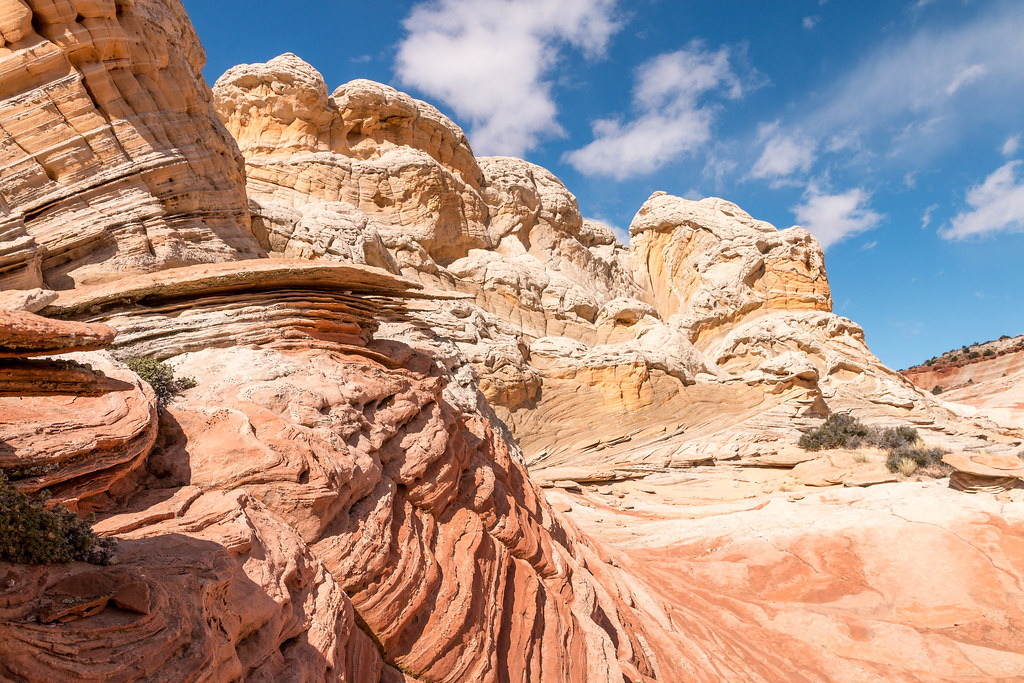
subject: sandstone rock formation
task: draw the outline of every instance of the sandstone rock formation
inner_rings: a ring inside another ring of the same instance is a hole
[[[930,391],[937,387],[942,392],[937,397],[950,408],[965,416],[983,416],[1006,428],[1024,430],[1024,336],[1011,337],[1005,336],[997,340],[946,353],[928,363],[901,371],[904,375],[920,388]]]
[[[821,247],[800,227],[779,231],[722,199],[691,201],[656,192],[631,224],[632,246],[627,251],[606,227],[582,218],[574,197],[550,172],[518,159],[474,158],[461,130],[431,106],[378,84],[355,80],[329,95],[320,73],[291,54],[263,63],[230,69],[214,86],[218,112],[244,152],[258,234],[271,253],[379,264],[439,289],[470,294],[473,299],[430,308],[422,319],[442,337],[454,340],[476,369],[484,394],[521,444],[535,474],[550,480],[600,467],[625,472],[686,465],[709,459],[775,457],[799,437],[799,429],[831,411],[849,411],[876,422],[911,423],[957,448],[1006,447],[987,427],[962,421],[879,362],[866,347],[860,327],[833,313]],[[601,426],[584,440],[578,436],[581,418]]]
[[[837,489],[797,496],[782,494],[732,502],[676,503],[673,499],[684,486],[656,485],[656,495],[627,494],[635,509],[622,511],[595,499],[601,496],[571,497],[573,516],[587,532],[621,548],[629,556],[619,566],[672,594],[672,620],[688,623],[692,632],[715,634],[732,646],[734,659],[760,662],[760,668],[739,675],[740,680],[890,681],[895,680],[1015,680],[1024,672],[1024,657],[1018,625],[1024,615],[1024,602],[1017,586],[1022,577],[1019,545],[1024,522],[1024,496],[998,499],[989,495],[967,496],[935,481]],[[768,648],[748,650],[744,635]],[[722,672],[716,677],[736,679]]]
[[[0,566],[0,677],[17,680],[611,681],[1009,678],[1021,672],[1020,499],[969,498],[940,486],[913,483],[745,501],[744,472],[800,464],[793,447],[801,427],[829,411],[848,410],[873,422],[914,423],[929,440],[1003,453],[1020,445],[1012,433],[953,413],[876,360],[855,323],[833,314],[821,249],[802,228],[778,231],[719,198],[692,202],[658,192],[638,212],[627,249],[605,225],[584,219],[573,196],[548,170],[514,158],[475,158],[461,130],[433,107],[380,84],[355,80],[330,94],[319,72],[292,55],[228,70],[210,94],[199,75],[203,54],[178,0],[1,0],[0,102],[10,155],[0,182],[0,287],[0,366],[0,467],[25,491],[45,488],[74,509],[99,512],[96,530],[121,538],[113,566]],[[153,391],[117,359],[162,359],[197,383],[160,410]],[[702,479],[704,468],[735,494],[736,508],[673,509],[671,499]],[[875,483],[835,453],[804,464],[806,482]],[[609,485],[596,497],[587,483],[650,475],[632,497]],[[567,488],[542,493],[533,478]],[[213,105],[239,148],[210,113]],[[895,558],[886,547],[912,548]]]
[[[0,171],[0,287],[29,288],[45,284],[53,289],[113,279],[123,272],[142,271],[257,255],[260,249],[250,233],[242,170],[236,148],[213,113],[210,91],[200,75],[205,54],[180,3],[157,0],[5,0],[2,9],[2,53],[0,57]]]
[[[517,455],[483,415],[457,407],[445,394],[450,371],[426,349],[371,337],[380,320],[402,321],[402,298],[416,285],[374,268],[334,263],[270,259],[180,268],[64,292],[42,312],[52,316],[106,321],[120,330],[114,353],[165,358],[199,383],[162,412],[157,439],[153,395],[148,391],[136,486],[127,488],[108,476],[88,476],[62,462],[55,473],[110,491],[107,511],[96,529],[123,538],[114,568],[9,569],[12,608],[3,613],[3,632],[18,645],[2,659],[4,671],[34,679],[171,676],[273,678],[287,671],[305,680],[403,680],[491,680],[665,680],[677,649],[652,646],[640,600],[650,600],[611,570],[599,580],[588,567],[603,564],[602,552],[550,509],[527,478]],[[114,627],[139,655],[110,659],[101,653],[113,645],[102,634]],[[74,461],[93,468],[104,461],[95,443]],[[4,408],[4,429],[36,427]],[[84,494],[57,486],[60,500],[86,499]],[[65,599],[80,608],[56,614],[49,606]],[[35,626],[34,618],[67,624],[56,630]],[[108,362],[102,367],[111,377],[132,376]],[[67,655],[44,655],[57,645]]]
[[[46,488],[73,510],[99,510],[112,499],[122,498],[132,490],[157,435],[156,404],[152,390],[125,368],[112,362],[107,354],[85,353],[111,345],[115,332],[110,326],[54,321],[30,313],[0,310],[0,357],[5,359],[0,366],[0,469],[21,489],[33,493]],[[54,354],[69,354],[58,360],[29,358]]]

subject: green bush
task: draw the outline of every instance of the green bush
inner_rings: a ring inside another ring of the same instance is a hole
[[[932,389],[931,392],[933,395],[937,395],[942,393],[942,389],[939,385],[935,385]]]
[[[175,379],[173,368],[169,365],[154,359],[137,357],[125,359],[126,365],[141,378],[150,384],[156,394],[160,408],[166,406],[176,394],[196,386],[195,378],[188,377]]]
[[[920,440],[916,429],[906,426],[898,426],[898,427],[875,430],[869,435],[869,442],[885,450],[892,450],[902,448],[918,442]]]
[[[843,448],[857,448],[869,434],[870,430],[858,420],[847,414],[832,414],[819,427],[809,429],[799,438],[798,445],[808,451],[816,451],[824,449]]]
[[[49,497],[45,492],[33,497],[28,496],[9,483],[5,474],[0,471],[0,560],[24,564],[47,564],[79,560],[95,564],[109,564],[115,548],[115,540],[110,538],[100,538],[90,529],[91,517],[82,519],[60,504],[46,505]]]
[[[992,349],[986,349],[983,353],[984,356],[994,356],[995,354],[994,350]]]
[[[970,359],[976,359],[980,357],[980,353],[977,351],[972,351],[966,355]]]
[[[886,465],[891,472],[899,472],[904,461],[911,461],[918,467],[924,467],[941,464],[942,456],[949,452],[940,448],[928,447],[920,446],[905,446],[891,450],[887,456]]]

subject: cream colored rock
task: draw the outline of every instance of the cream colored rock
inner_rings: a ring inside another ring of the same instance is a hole
[[[214,84],[218,112],[245,155],[249,196],[259,202],[271,201],[299,208],[306,204],[346,202],[370,216],[386,240],[412,236],[437,262],[446,262],[465,254],[471,247],[490,246],[486,229],[487,209],[480,194],[483,177],[461,130],[434,108],[389,87],[368,81],[353,81],[328,94],[323,78],[313,67],[289,53],[264,64],[242,65],[229,70]]]
[[[5,178],[0,189],[0,287],[65,289],[77,284],[111,280],[124,273],[257,256],[261,251],[250,233],[241,162],[237,149],[212,110],[212,94],[200,75],[205,55],[179,2],[158,0],[128,2],[69,0],[7,0],[2,11],[4,46],[0,55],[0,170]]]
[[[681,324],[691,330],[694,341],[725,325],[734,323],[757,310],[772,309],[831,311],[831,300],[821,249],[811,235],[799,227],[779,232],[769,223],[755,220],[734,204],[714,197],[695,202],[656,192],[640,209],[630,226],[637,280],[651,286],[656,306],[664,319],[679,313],[683,318]]]

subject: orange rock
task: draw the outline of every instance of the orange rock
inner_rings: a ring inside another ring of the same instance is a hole
[[[14,358],[96,350],[107,347],[113,342],[116,331],[108,325],[92,325],[75,322],[55,321],[27,312],[0,309],[0,358]]]

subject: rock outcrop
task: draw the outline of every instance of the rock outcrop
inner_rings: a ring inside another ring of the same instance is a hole
[[[200,74],[206,56],[180,3],[163,1],[5,0],[2,9],[3,32],[0,77],[0,287],[28,289],[45,284],[53,290],[114,279],[123,273],[256,256],[260,250],[251,232],[238,150],[213,112],[211,92]]]
[[[111,345],[115,332],[110,326],[56,321],[25,312],[0,310],[0,435],[0,468],[20,489],[32,493],[46,489],[73,510],[100,510],[112,500],[123,499],[135,487],[157,434],[156,399],[150,387],[104,353],[88,353]],[[31,357],[66,353],[59,359],[36,359]]]
[[[775,457],[798,439],[799,429],[831,411],[852,411],[872,421],[912,423],[959,449],[993,445],[999,438],[958,418],[880,363],[865,346],[862,329],[833,312],[821,248],[809,233],[797,227],[779,231],[720,198],[694,202],[658,192],[642,206],[631,226],[632,246],[626,250],[606,227],[582,217],[574,197],[552,174],[525,161],[502,158],[474,159],[462,131],[434,108],[381,85],[356,80],[329,95],[320,73],[291,54],[263,63],[231,68],[214,86],[218,112],[244,152],[258,231],[271,253],[379,264],[438,289],[469,294],[473,299],[430,308],[421,319],[442,337],[454,340],[474,366],[485,396],[520,442],[535,474],[554,480],[573,468],[617,468],[622,471],[681,466],[709,459]],[[578,435],[581,417],[601,426],[582,440]]]
[[[133,488],[99,474],[89,477],[61,460],[54,474],[111,490],[97,529],[123,539],[112,569],[9,570],[12,608],[3,613],[1,630],[17,645],[1,664],[12,675],[38,679],[170,676],[273,678],[287,671],[305,680],[403,680],[493,680],[510,676],[535,680],[665,680],[676,651],[649,644],[663,635],[647,632],[648,615],[636,604],[649,599],[612,571],[599,580],[588,567],[604,562],[604,553],[549,508],[527,477],[519,455],[483,414],[457,406],[445,388],[453,378],[429,348],[372,337],[380,321],[402,324],[405,299],[418,285],[370,267],[335,263],[266,259],[174,269],[61,293],[43,312],[51,316],[88,320],[97,333],[116,326],[115,354],[164,358],[198,383],[161,413],[157,438],[153,396],[134,383],[121,383],[148,398]],[[100,656],[112,643],[103,635],[115,625],[132,658]],[[4,428],[29,429],[40,430],[5,407]],[[78,454],[75,462],[93,468],[106,461],[95,451]],[[83,608],[51,617],[50,605],[65,600]],[[84,494],[56,486],[59,500],[84,499]],[[114,378],[132,374],[109,363],[102,368]],[[61,628],[38,627],[33,620],[60,621]]]
[[[520,159],[475,158],[460,128],[431,106],[381,84],[356,80],[329,93],[319,72],[292,55],[229,70],[209,93],[200,76],[203,54],[178,0],[1,0],[0,109],[9,149],[0,183],[0,285],[0,345],[0,468],[24,491],[51,490],[56,500],[98,516],[96,531],[121,539],[112,565],[0,566],[0,677],[18,680],[574,681],[779,680],[1010,677],[1020,673],[1019,500],[993,501],[906,482],[840,494],[749,501],[718,516],[713,531],[693,514],[621,499],[610,486],[595,500],[587,483],[651,475],[668,502],[704,463],[737,462],[713,470],[793,466],[807,459],[791,451],[801,426],[830,411],[847,410],[875,422],[907,422],[959,450],[1007,451],[1019,444],[1010,433],[958,416],[878,362],[856,324],[833,314],[821,249],[800,227],[778,231],[719,198],[694,202],[658,193],[640,208],[628,250],[605,225],[584,219],[572,194],[548,171]],[[118,360],[131,356],[163,360],[196,384],[160,407],[152,389]],[[810,462],[805,480],[832,478],[852,486],[887,480],[830,455]],[[885,553],[912,532],[919,567]],[[926,583],[918,579],[952,558],[951,569]],[[533,478],[566,487],[543,494]]]
[[[923,390],[938,392],[937,397],[948,407],[962,415],[985,417],[1006,428],[1013,429],[1023,436],[1020,430],[1024,429],[1024,336],[1011,337],[1005,336],[997,340],[962,348],[932,359],[928,363],[903,370],[902,374]]]

